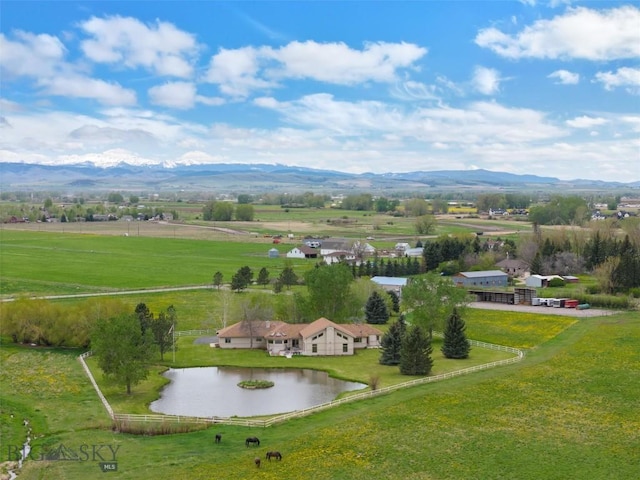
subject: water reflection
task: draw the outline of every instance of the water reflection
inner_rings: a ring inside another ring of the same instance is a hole
[[[150,408],[154,412],[177,415],[212,417],[248,416],[269,415],[303,409],[333,400],[342,392],[365,388],[364,384],[344,381],[330,378],[326,372],[304,369],[277,369],[222,367],[203,367],[199,368],[171,369],[163,374],[172,381],[161,391],[161,398],[151,403]],[[273,381],[275,385],[267,389],[246,390],[237,386],[240,381],[253,379]]]

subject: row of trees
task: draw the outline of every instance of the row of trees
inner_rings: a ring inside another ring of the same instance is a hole
[[[403,315],[397,321],[392,324],[381,340],[381,353],[379,362],[384,365],[398,365],[402,374],[407,375],[428,375],[431,371],[433,364],[433,360],[431,356],[433,350],[432,345],[433,337],[425,331],[424,327],[418,324],[408,327],[407,326]],[[441,350],[445,358],[456,359],[468,358],[470,351],[470,343],[466,336],[466,325],[455,307],[447,319],[445,326],[443,343]]]
[[[229,221],[233,220],[242,221],[253,221],[255,213],[252,205],[243,203],[235,205],[232,202],[211,200],[204,205],[202,209],[202,219],[206,221]]]

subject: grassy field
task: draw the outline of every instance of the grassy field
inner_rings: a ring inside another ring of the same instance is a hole
[[[545,319],[535,326],[532,319],[515,314],[496,313],[484,323],[498,322],[503,333],[477,337],[475,333],[488,329],[478,318],[488,312],[470,312],[468,323],[476,339],[492,341],[498,336],[517,338],[517,343],[533,346],[521,363],[447,381],[402,390],[390,395],[354,403],[266,429],[220,426],[186,434],[152,437],[117,434],[109,430],[107,416],[83,374],[73,352],[60,352],[4,346],[0,351],[3,363],[3,385],[1,417],[3,432],[3,453],[19,434],[22,426],[9,423],[10,413],[30,418],[36,432],[35,450],[62,445],[79,451],[81,445],[108,445],[117,450],[118,478],[139,479],[168,477],[198,479],[277,478],[308,479],[560,479],[630,479],[637,473],[640,423],[636,407],[640,386],[635,378],[640,368],[640,357],[636,345],[640,330],[640,315],[631,312],[605,317],[576,320],[559,317]],[[103,478],[96,458],[81,461],[28,461],[19,478],[28,479],[73,479]],[[255,469],[252,458],[263,455],[268,448],[283,452],[283,462],[264,462],[260,470]],[[244,437],[258,434],[262,443],[260,448],[245,448]],[[224,439],[219,446],[213,443],[213,434],[221,433]],[[183,353],[190,363],[198,358],[185,349]],[[110,459],[106,446],[100,451],[105,459]]]
[[[640,418],[637,413],[640,323],[639,312],[623,312],[604,317],[578,319],[566,317],[468,309],[465,314],[469,338],[527,349],[527,355],[521,363],[398,391],[392,394],[352,403],[266,429],[219,426],[189,433],[160,436],[117,434],[76,358],[80,351],[22,347],[2,343],[0,350],[0,452],[8,460],[27,437],[23,419],[28,418],[34,434],[32,458],[21,471],[19,479],[81,480],[105,477],[98,462],[110,459],[117,448],[118,471],[112,478],[133,479],[179,478],[200,479],[404,479],[519,479],[625,480],[636,477],[640,460]],[[275,277],[284,262],[266,258],[272,240],[194,226],[179,227],[146,223],[128,226],[110,222],[100,226],[111,232],[88,231],[88,225],[47,225],[29,225],[30,230],[0,229],[0,287],[2,295],[110,292],[132,288],[210,284],[214,271],[223,271],[226,281],[244,263],[256,272],[264,264]],[[121,297],[132,306],[144,301],[154,313],[173,305],[178,309],[179,329],[218,328],[221,320],[221,295],[211,290],[181,292],[143,293]],[[369,350],[349,359],[295,359],[299,367],[324,369],[341,378],[368,382],[372,375],[379,375],[383,386],[406,379],[376,362],[377,351]],[[260,352],[221,351],[193,343],[193,337],[180,338],[176,366],[215,365],[264,366],[293,361],[269,357]],[[130,398],[99,378],[116,410],[143,414],[165,380],[159,374],[170,362],[158,363],[147,382],[136,387]],[[466,362],[444,362],[435,346],[435,373],[495,359],[494,353],[475,348]],[[39,452],[59,446],[89,454],[78,461],[39,461]],[[272,449],[283,452],[283,462],[264,462],[258,471],[252,459]],[[246,448],[243,440],[250,435],[260,436],[261,448]],[[212,442],[216,432],[224,436],[220,446]],[[451,229],[475,228],[452,222]],[[55,300],[67,305],[79,299]],[[292,245],[276,245],[282,253]],[[314,225],[326,227],[320,216]]]
[[[285,258],[268,258],[268,250],[274,246],[249,241],[235,242],[148,237],[95,235],[62,233],[13,231],[3,230],[2,235],[0,262],[0,291],[1,295],[30,294],[63,294],[93,292],[111,292],[127,289],[142,289],[196,285],[211,285],[213,275],[217,270],[223,273],[224,279],[227,283],[240,266],[247,265],[253,270],[256,277],[262,267],[268,268],[272,277],[276,277],[284,266]],[[293,259],[293,266],[302,270],[311,267],[314,263]],[[274,245],[284,254],[292,246]]]

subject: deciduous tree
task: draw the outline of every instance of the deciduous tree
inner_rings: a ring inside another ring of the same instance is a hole
[[[98,361],[99,366],[107,377],[111,377],[119,384],[125,385],[127,394],[131,394],[131,387],[148,377],[149,369],[148,363],[154,351],[154,344],[152,335],[149,329],[143,334],[140,327],[139,319],[134,315],[122,315],[106,319],[99,319],[91,336],[91,348]]]
[[[460,309],[467,305],[467,294],[465,289],[456,287],[448,277],[443,277],[434,273],[430,273],[414,277],[402,290],[402,304],[405,310],[413,312],[413,323],[421,326],[431,336],[434,329],[442,331],[446,319],[456,307]]]
[[[325,317],[335,322],[343,322],[348,318],[351,292],[350,291],[350,285],[354,278],[348,265],[341,263],[329,265],[321,265],[308,271],[305,276],[305,280],[308,291],[308,312],[311,317]]]
[[[217,271],[213,276],[213,285],[219,290],[223,283],[223,274],[219,271]]]

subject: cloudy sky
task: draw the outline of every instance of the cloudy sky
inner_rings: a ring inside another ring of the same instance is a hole
[[[522,174],[622,181],[640,180],[640,7],[638,2],[545,0],[499,1],[226,1],[2,1],[0,33],[0,161],[57,164],[88,162],[106,166],[122,162],[136,164],[276,163],[357,173],[484,169]]]

